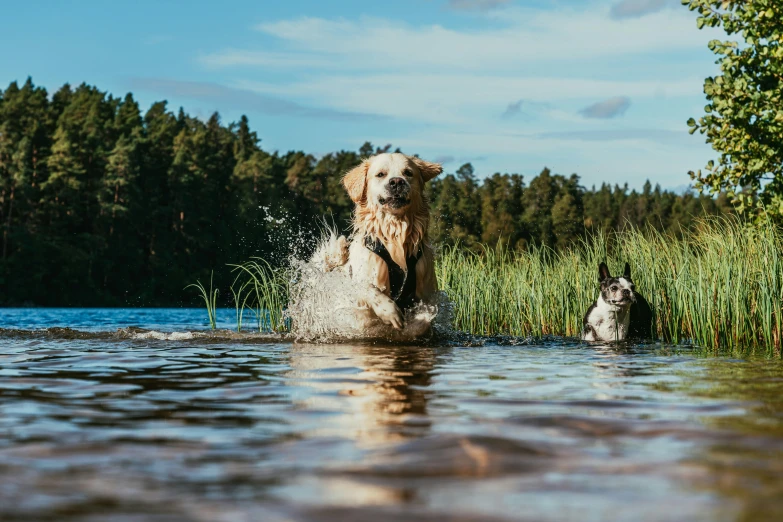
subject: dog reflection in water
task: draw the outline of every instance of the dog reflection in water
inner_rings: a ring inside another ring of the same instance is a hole
[[[349,435],[358,439],[364,444],[382,444],[411,435],[420,435],[421,430],[428,430],[428,423],[423,421],[427,414],[425,388],[431,384],[435,356],[432,348],[417,346],[372,346],[296,343],[291,347],[289,377],[301,381],[316,392],[303,399],[303,406],[319,410],[340,411],[340,415],[318,430],[332,430],[341,436]],[[417,422],[409,423],[414,418]]]
[[[343,439],[348,447],[347,455],[358,458],[357,462],[346,464],[350,467],[366,465],[366,461],[356,456],[357,451],[382,452],[398,443],[426,436],[431,431],[427,408],[427,389],[432,383],[435,360],[435,349],[419,346],[373,346],[295,343],[290,348],[289,371],[285,377],[302,393],[294,396],[293,410],[318,414],[306,437],[327,440]],[[319,494],[339,503],[341,499],[358,504],[393,504],[409,500],[415,491],[402,487],[390,487],[342,477],[325,477],[313,480],[308,486],[317,489]],[[341,455],[324,456],[316,444],[312,456],[299,452],[291,458],[328,460],[336,466],[345,457]]]

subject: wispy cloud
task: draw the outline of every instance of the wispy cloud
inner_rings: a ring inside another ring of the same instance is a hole
[[[607,99],[584,108],[580,112],[584,117],[594,119],[611,119],[623,115],[631,105],[631,100],[627,97],[621,96]]]
[[[549,132],[536,134],[535,138],[539,139],[550,140],[578,141],[593,142],[636,141],[647,141],[666,144],[680,144],[687,143],[689,137],[686,128],[681,131],[676,131],[661,129],[594,129],[590,130]]]
[[[340,110],[302,105],[288,100],[243,89],[239,89],[206,82],[197,82],[158,78],[130,78],[131,88],[149,91],[165,96],[175,96],[219,104],[221,107],[242,110],[251,110],[270,115],[281,115],[308,118],[344,121],[375,121],[387,118],[376,114]]]
[[[448,5],[451,9],[460,10],[477,10],[484,11],[494,9],[509,4],[512,0],[448,0]]]
[[[412,122],[422,122],[435,125],[460,125],[475,126],[478,121],[488,117],[496,124],[501,112],[495,100],[513,100],[523,92],[525,96],[518,115],[500,119],[510,123],[518,121],[583,120],[576,110],[587,101],[605,99],[608,93],[623,92],[629,97],[653,99],[660,90],[665,90],[668,96],[701,95],[703,80],[697,77],[675,82],[613,81],[574,78],[566,81],[558,77],[515,78],[499,75],[390,74],[342,75],[340,74],[311,77],[281,85],[264,82],[242,82],[238,87],[268,95],[318,101],[336,109],[384,114]],[[564,104],[574,107],[568,111],[562,108]]]
[[[455,157],[451,155],[442,155],[444,156],[439,156],[433,159],[434,162],[444,165],[455,162]]]
[[[280,50],[258,49],[225,49],[202,56],[199,61],[212,67],[287,66],[335,70],[376,71],[393,69],[401,73],[413,71],[436,71],[507,72],[517,67],[556,62],[580,64],[586,59],[595,61],[603,57],[613,57],[704,46],[710,37],[694,29],[693,17],[688,11],[657,14],[659,20],[617,20],[608,16],[608,8],[550,10],[511,8],[498,12],[491,27],[467,31],[436,25],[412,25],[398,21],[363,16],[355,20],[305,17],[259,24],[255,29],[273,39]],[[662,38],[660,29],[667,27],[667,36]]]
[[[521,117],[527,120],[534,119],[536,115],[539,115],[551,109],[550,104],[522,99],[521,99],[517,101],[509,103],[504,111],[501,115],[501,118],[506,119],[518,118]]]
[[[469,163],[478,163],[486,161],[488,157],[484,155],[476,156],[462,156],[445,155],[441,156],[436,156],[432,161],[439,163],[445,166],[448,165],[460,166]]]
[[[673,4],[672,0],[623,0],[613,5],[610,11],[612,18],[618,19],[637,18],[660,11]]]
[[[208,68],[247,67],[270,67],[284,69],[310,68],[321,69],[331,67],[330,62],[322,56],[312,53],[280,52],[257,51],[238,49],[226,49],[217,52],[202,54],[196,60]]]
[[[622,183],[628,181],[631,186],[640,187],[646,178],[654,179],[664,187],[675,186],[688,179],[686,171],[706,162],[710,157],[709,146],[697,146],[686,131],[677,138],[673,132],[670,140],[665,129],[658,132],[639,129],[635,139],[619,139],[623,131],[614,127],[614,134],[599,136],[607,139],[581,139],[595,133],[589,129],[581,135],[566,135],[555,133],[547,137],[540,133],[500,132],[497,125],[489,129],[483,128],[458,132],[442,128],[415,129],[394,139],[395,144],[407,151],[416,151],[427,159],[449,154],[455,157],[449,168],[462,164],[464,151],[477,151],[485,160],[475,157],[470,160],[477,166],[477,175],[481,176],[495,172],[517,172],[525,175],[538,173],[545,164],[557,172],[577,172],[586,186],[606,181]],[[591,121],[591,128],[600,130],[604,123]]]

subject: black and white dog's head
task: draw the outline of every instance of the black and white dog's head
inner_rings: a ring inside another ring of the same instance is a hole
[[[604,302],[610,305],[621,308],[626,308],[636,302],[635,286],[631,278],[630,266],[626,261],[625,265],[623,275],[619,277],[612,277],[606,264],[603,261],[599,266],[599,279],[601,292],[601,296]]]
[[[600,297],[590,307],[584,317],[582,339],[588,341],[621,341],[628,338],[649,339],[653,338],[653,314],[652,309],[647,301],[641,294],[636,292],[636,288],[631,276],[630,265],[626,263],[621,277],[612,277],[606,264],[602,262],[599,266]]]

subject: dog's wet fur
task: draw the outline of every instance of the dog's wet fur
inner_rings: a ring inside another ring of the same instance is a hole
[[[353,232],[349,238],[332,234],[322,239],[311,262],[324,272],[340,271],[347,275],[345,294],[350,294],[354,303],[343,314],[346,322],[369,338],[379,337],[387,339],[415,339],[430,334],[432,321],[437,316],[439,295],[434,267],[434,252],[428,240],[430,213],[424,185],[443,171],[442,165],[399,153],[381,153],[364,160],[343,176],[343,185],[354,204]],[[392,286],[397,287],[392,295]]]
[[[583,324],[582,339],[586,341],[602,341],[607,342],[631,339],[645,340],[652,339],[652,310],[646,299],[637,291],[631,276],[630,265],[625,263],[623,275],[619,277],[612,277],[606,263],[602,262],[599,266],[599,273],[600,293],[599,297],[590,307],[584,317]]]

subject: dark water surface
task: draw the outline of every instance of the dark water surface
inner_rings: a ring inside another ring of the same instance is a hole
[[[204,327],[202,310],[0,310],[0,520],[103,521],[276,521],[651,520],[783,520],[783,362],[700,357],[698,351],[655,345],[623,347],[587,346],[568,340],[446,339],[434,346],[331,345],[298,344],[271,335],[188,333]],[[221,311],[226,327],[232,312]]]

